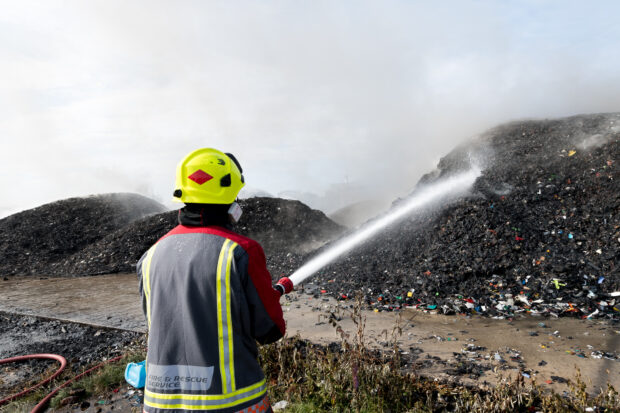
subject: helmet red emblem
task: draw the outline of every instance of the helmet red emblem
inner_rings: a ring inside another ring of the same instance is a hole
[[[207,173],[200,169],[190,175],[187,177],[191,180],[201,185],[210,180],[214,178],[213,177]]]

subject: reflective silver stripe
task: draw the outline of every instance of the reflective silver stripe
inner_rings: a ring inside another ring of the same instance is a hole
[[[218,295],[218,329],[220,361],[220,371],[222,379],[222,393],[231,393],[235,391],[236,386],[234,370],[233,339],[233,332],[231,316],[230,277],[232,262],[234,254],[234,250],[238,244],[227,239],[224,243],[221,250],[218,265],[217,285]]]
[[[264,380],[245,389],[242,389],[230,395],[200,395],[178,394],[159,394],[146,390],[144,401],[145,405],[162,409],[189,409],[198,410],[221,409],[241,404],[263,396],[266,392],[266,385]]]

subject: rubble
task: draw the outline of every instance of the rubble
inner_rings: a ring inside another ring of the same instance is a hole
[[[49,275],[51,266],[91,244],[120,229],[125,228],[130,222],[148,215],[164,211],[165,207],[159,203],[141,195],[128,193],[116,193],[77,198],[71,198],[47,204],[0,219],[0,275],[27,275],[31,274]]]
[[[117,205],[110,203],[110,199],[117,199],[116,194],[84,198],[75,198],[46,205],[0,220],[0,239],[7,240],[3,247],[8,251],[8,245],[20,245],[7,253],[8,260],[0,265],[0,274],[15,275],[74,276],[103,274],[135,271],[135,266],[142,254],[162,236],[177,225],[178,210],[159,213],[163,207],[150,209],[151,215],[144,217],[146,208],[141,206],[135,211],[114,209]],[[344,228],[332,222],[321,212],[310,208],[298,201],[256,197],[239,201],[244,212],[235,230],[260,242],[266,253],[271,269],[277,273],[281,263],[299,262],[301,255],[313,250],[341,233]],[[42,229],[48,221],[59,227],[39,239]],[[23,227],[14,232],[12,222],[24,222]],[[20,239],[30,239],[34,245],[23,247]],[[138,195],[127,194],[137,199],[143,199],[156,203]],[[68,244],[72,247],[62,249],[55,246]],[[26,255],[28,259],[12,259],[20,255]]]
[[[0,312],[0,359],[27,354],[46,353],[59,354],[65,356],[69,364],[69,369],[76,374],[80,373],[87,367],[102,361],[122,354],[132,348],[140,348],[146,345],[145,337],[142,333],[112,329],[104,329],[81,324],[54,320],[49,320],[37,317]],[[0,395],[7,396],[16,392],[14,387],[29,380],[35,380],[50,368],[57,364],[53,361],[30,360],[26,362],[3,365],[1,370]]]
[[[620,188],[617,159],[620,152],[620,114],[599,114],[552,120],[516,122],[493,129],[475,141],[457,148],[440,161],[437,172],[424,176],[419,186],[467,168],[473,158],[483,158],[483,174],[476,182],[473,195],[442,210],[430,211],[402,222],[369,241],[346,257],[320,271],[310,282],[336,297],[350,296],[361,287],[369,305],[379,311],[393,311],[408,307],[448,314],[480,314],[507,319],[518,314],[619,319],[620,301],[617,296],[620,285]],[[594,146],[588,146],[592,135],[599,135]]]
[[[593,319],[604,318],[618,320],[620,315],[620,190],[618,170],[620,114],[596,114],[553,120],[536,120],[515,122],[492,129],[470,143],[458,147],[441,160],[436,171],[423,177],[417,185],[422,186],[469,168],[473,159],[483,170],[470,196],[462,198],[442,209],[436,208],[402,221],[320,271],[302,287],[317,297],[330,295],[340,300],[352,299],[360,291],[374,311],[396,311],[407,308],[446,314],[478,314],[499,318],[511,318],[518,315],[571,316]],[[86,220],[67,213],[55,216],[44,208],[25,212],[34,219],[34,225],[20,227],[20,239],[15,235],[10,223],[24,221],[13,216],[0,221],[3,261],[0,265],[0,274],[78,275],[133,271],[135,263],[145,250],[176,224],[176,212],[167,212],[115,226],[107,225],[99,230],[98,215]],[[261,242],[266,252],[269,268],[274,279],[290,274],[311,257],[330,246],[324,241],[335,238],[343,229],[322,214],[298,202],[272,198],[252,198],[242,201],[244,215],[236,230]],[[61,225],[50,229],[45,223],[64,221],[67,229]],[[74,226],[86,232],[76,234]]]

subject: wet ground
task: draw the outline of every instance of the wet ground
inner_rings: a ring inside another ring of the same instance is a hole
[[[590,390],[596,391],[608,383],[620,389],[620,362],[617,357],[620,346],[620,325],[604,321],[563,318],[524,317],[511,320],[499,320],[474,316],[446,316],[419,311],[406,310],[399,312],[362,312],[366,322],[364,333],[366,343],[372,347],[391,349],[395,340],[408,362],[408,367],[425,376],[479,386],[493,385],[503,378],[514,379],[519,375],[560,392],[566,389],[566,380],[573,379],[578,368]],[[103,328],[123,329],[117,333],[143,332],[145,328],[137,291],[137,277],[132,274],[116,274],[96,277],[36,279],[12,277],[0,282],[0,311],[94,325],[87,334],[94,336],[99,330],[113,336],[113,330]],[[289,335],[299,335],[314,342],[327,343],[341,340],[343,336],[354,340],[357,329],[351,318],[353,301],[336,301],[323,295],[316,297],[300,291],[289,295],[282,300]],[[20,334],[10,333],[2,334],[0,358],[21,354],[24,342],[37,341],[35,328],[31,338],[27,333],[28,325],[24,325]],[[52,338],[46,336],[40,346],[43,352],[45,346]]]
[[[95,277],[57,278],[8,277],[6,281],[0,281],[0,311],[25,315],[32,315],[98,326],[141,332],[145,331],[145,324],[139,301],[136,274],[114,274]]]

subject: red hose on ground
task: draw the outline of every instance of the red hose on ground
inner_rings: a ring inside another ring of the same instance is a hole
[[[66,359],[60,355],[50,354],[31,354],[33,355],[19,356],[0,360],[0,365],[3,364],[31,359],[53,359],[59,361],[61,364],[60,368],[50,377],[34,386],[19,393],[8,397],[0,401],[0,406],[11,401],[16,399],[41,386],[48,383],[59,375],[63,371],[67,364]],[[123,356],[121,355],[103,362],[80,374],[67,381],[48,394],[48,395],[37,404],[30,413],[38,413],[43,412],[47,404],[56,393],[74,381],[79,379],[84,376],[108,363],[120,360]]]
[[[48,395],[37,404],[30,413],[39,413],[44,411],[47,404],[57,392],[71,383],[76,380],[103,366],[108,363],[120,360],[123,356],[122,355],[105,361],[78,375],[67,381],[48,394]]]
[[[61,364],[60,368],[50,377],[43,381],[21,392],[8,397],[0,401],[0,406],[18,398],[43,385],[48,383],[55,378],[66,368],[67,362],[65,358],[59,355],[51,354],[30,354],[32,355],[18,356],[4,359],[0,360],[0,365],[10,363],[32,359],[50,359],[59,361]]]

